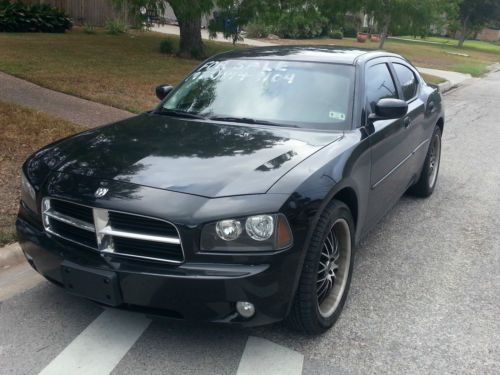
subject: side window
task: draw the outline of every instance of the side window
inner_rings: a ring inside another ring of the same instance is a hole
[[[404,99],[407,101],[411,99],[416,96],[417,92],[417,80],[412,70],[405,66],[397,63],[392,63],[397,76],[402,88]]]
[[[372,111],[374,111],[376,102],[383,98],[398,98],[396,88],[388,67],[385,63],[375,65],[368,68],[365,83],[367,99]]]

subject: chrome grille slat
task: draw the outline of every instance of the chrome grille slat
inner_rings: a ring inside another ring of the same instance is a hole
[[[136,233],[121,231],[112,229],[112,228],[108,226],[100,231],[101,234],[133,239],[143,240],[147,241],[164,243],[180,245],[180,240],[177,238],[162,236],[145,235],[145,234]]]
[[[95,232],[95,228],[93,224],[80,220],[76,218],[70,217],[64,214],[58,213],[60,212],[54,211],[52,208],[44,212],[45,214],[46,215],[52,218],[70,225],[83,229],[88,231]]]
[[[89,247],[99,252],[103,255],[125,257],[150,261],[178,264],[184,262],[184,253],[179,233],[177,229],[173,224],[161,219],[154,218],[128,213],[111,210],[96,208],[54,198],[44,198],[42,202],[42,217],[45,229],[49,233],[75,243]],[[63,212],[59,212],[56,208],[62,208]],[[74,212],[76,217],[72,216],[74,206]],[[118,229],[114,227],[113,223],[117,225]],[[114,241],[117,245],[115,250]]]

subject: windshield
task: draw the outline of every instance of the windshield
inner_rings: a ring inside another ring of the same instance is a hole
[[[286,61],[252,60],[238,60],[210,61],[200,67],[172,92],[164,103],[162,109],[169,111],[181,111],[217,120],[235,121],[239,119],[249,123],[265,123],[277,125],[333,130],[345,130],[350,128],[350,122],[354,80],[354,66],[321,63]]]

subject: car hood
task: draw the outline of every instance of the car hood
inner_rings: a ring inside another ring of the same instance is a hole
[[[306,158],[324,146],[340,138],[341,134],[315,132],[306,130],[253,125],[245,126],[207,121],[187,120],[151,114],[144,114],[121,122],[82,133],[56,144],[44,152],[43,158],[51,170],[108,180],[117,180],[157,188],[209,197],[264,193],[282,176]]]

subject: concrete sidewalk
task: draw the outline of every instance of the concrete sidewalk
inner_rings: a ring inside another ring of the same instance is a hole
[[[133,116],[130,112],[97,103],[41,87],[33,83],[11,76],[0,71],[0,101],[16,104],[32,108],[86,127],[93,127],[121,120]]]
[[[421,73],[427,74],[435,76],[442,78],[446,80],[446,82],[439,84],[441,92],[444,92],[450,89],[459,85],[472,77],[470,74],[465,74],[457,72],[426,68],[417,67],[418,71]]]
[[[14,265],[23,262],[25,258],[21,249],[20,245],[16,242],[0,247],[0,271],[5,268],[9,268]]]

